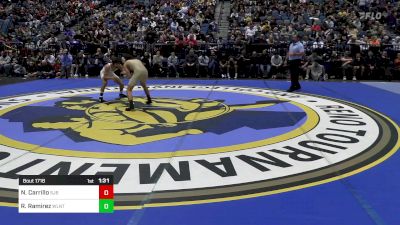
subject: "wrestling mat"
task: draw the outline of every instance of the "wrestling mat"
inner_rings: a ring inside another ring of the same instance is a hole
[[[37,80],[0,86],[0,224],[6,225],[190,225],[400,225],[400,181],[400,156],[395,152],[399,149],[400,97],[400,83],[367,82],[303,82],[301,92],[285,93],[290,84],[285,81],[241,80],[151,80],[149,84],[154,104],[146,106],[143,90],[138,87],[134,90],[136,111],[125,112],[127,99],[118,99],[118,88],[111,83],[104,95],[106,103],[97,102],[100,83],[99,79],[73,79],[69,80]],[[113,174],[115,185],[115,212],[110,214],[18,214],[18,175],[102,175]]]

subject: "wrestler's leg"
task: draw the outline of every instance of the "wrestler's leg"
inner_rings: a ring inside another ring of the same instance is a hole
[[[103,98],[104,91],[108,83],[108,80],[104,78],[102,80],[102,85],[100,91],[99,101],[101,102],[105,102]]]
[[[120,88],[119,98],[123,98],[128,97],[124,94],[123,93],[124,85],[121,79],[116,75],[114,76],[113,77],[114,82],[118,84]]]
[[[149,90],[148,89],[147,85],[145,81],[140,81],[140,83],[146,95],[147,99],[147,100],[146,104],[151,104],[152,102],[152,101]]]

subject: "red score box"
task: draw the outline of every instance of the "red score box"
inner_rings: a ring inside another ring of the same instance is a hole
[[[113,185],[100,185],[99,188],[99,199],[114,199],[114,194]]]

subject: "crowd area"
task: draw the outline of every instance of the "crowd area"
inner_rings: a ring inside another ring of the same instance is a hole
[[[56,36],[64,31],[65,28],[74,25],[92,11],[96,7],[100,4],[100,1],[88,1],[72,0],[68,1],[62,0],[57,0],[53,1],[47,0],[37,0],[19,1],[12,0],[8,1],[1,1],[0,6],[0,22],[2,30],[1,41],[4,41],[18,43],[25,43],[33,45],[37,48],[41,46],[45,47],[52,43],[57,41]]]
[[[293,1],[281,0],[231,0],[231,14],[228,18],[230,26],[228,38],[217,38],[218,24],[221,18],[215,13],[219,3],[215,0],[199,0],[177,1],[173,0],[111,1],[102,0],[97,1],[73,0],[40,1],[30,0],[28,1],[12,1],[0,4],[0,75],[43,78],[91,76],[98,76],[102,67],[109,62],[112,55],[141,59],[154,77],[199,77],[222,78],[287,78],[286,52],[293,34],[299,34],[306,51],[302,66],[305,79],[323,80],[330,79],[400,79],[400,1],[366,0],[350,1],[338,0],[297,0]]]

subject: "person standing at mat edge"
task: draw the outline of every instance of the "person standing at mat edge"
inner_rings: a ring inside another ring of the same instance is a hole
[[[123,72],[122,73],[126,75],[130,78],[127,89],[129,104],[128,108],[126,108],[126,111],[130,111],[134,109],[133,97],[132,92],[134,87],[137,83],[139,81],[147,97],[147,101],[146,104],[151,104],[152,102],[148,88],[146,83],[148,78],[148,71],[144,65],[140,60],[136,59],[131,59],[126,61],[125,60]]]
[[[296,34],[292,36],[292,43],[290,44],[288,54],[287,52],[286,63],[288,64],[291,78],[291,85],[289,89],[286,91],[291,92],[301,89],[301,87],[299,81],[299,77],[301,70],[301,61],[304,55],[304,47],[302,43],[300,42],[300,38],[298,34]]]

